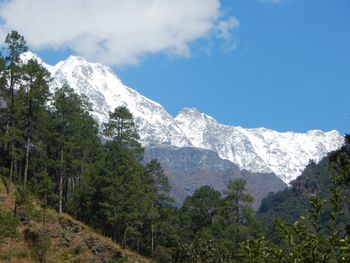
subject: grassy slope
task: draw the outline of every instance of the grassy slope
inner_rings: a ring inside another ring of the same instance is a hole
[[[49,236],[49,241],[50,245],[46,259],[46,263],[65,262],[151,262],[150,260],[141,256],[114,243],[108,238],[99,234],[94,230],[66,214],[59,214],[54,210],[48,209],[46,213],[46,230]],[[11,262],[25,263],[34,262],[38,262],[37,256],[34,248],[30,241],[26,241],[24,231],[38,233],[42,228],[42,210],[34,198],[30,198],[29,206],[26,207],[26,213],[30,220],[26,225],[21,224],[18,228],[20,234],[17,239],[7,240],[2,244],[0,244],[0,262],[8,262],[8,254],[11,250]],[[0,211],[13,211],[15,200],[14,195],[7,194],[1,175],[0,178]],[[118,259],[113,260],[113,255],[117,255]]]

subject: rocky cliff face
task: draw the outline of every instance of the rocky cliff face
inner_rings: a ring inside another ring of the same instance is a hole
[[[179,147],[160,147],[146,148],[144,161],[148,162],[152,159],[157,159],[162,165],[172,187],[172,194],[175,198],[176,204],[180,205],[188,195],[192,195],[195,190],[205,185],[210,185],[217,190],[222,191],[226,190],[229,181],[242,178],[246,180],[248,192],[254,197],[254,203],[253,208],[256,209],[259,207],[261,200],[267,196],[269,192],[275,192],[283,189],[288,186],[275,175],[271,173],[252,173],[244,170],[240,170],[238,166],[227,160],[221,159],[216,152],[202,149],[187,147],[177,148]]]

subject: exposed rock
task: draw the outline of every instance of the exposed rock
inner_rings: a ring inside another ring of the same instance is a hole
[[[98,239],[93,237],[89,237],[89,238],[85,240],[85,242],[88,247],[92,252],[94,255],[98,257],[100,261],[98,262],[107,262],[104,260],[109,259],[114,259],[116,260],[124,256],[122,254],[119,250],[117,250],[110,245],[105,243],[102,241]]]
[[[62,228],[63,229],[72,233],[79,234],[81,232],[82,228],[82,226],[78,224],[69,219],[64,217],[60,217],[59,219],[59,223]]]
[[[295,190],[299,192],[301,194],[307,196],[314,195],[320,193],[320,188],[317,181],[318,177],[315,177],[314,172],[317,168],[317,164],[314,162],[310,162],[309,164],[304,171],[302,175],[293,181],[292,180],[291,184]]]
[[[25,211],[21,211],[17,213],[17,215],[22,225],[28,225],[30,222],[30,220],[26,212]]]
[[[55,230],[49,230],[48,232],[50,237],[53,238],[59,238],[61,234],[57,231]]]
[[[23,232],[25,241],[30,242],[33,244],[37,243],[40,237],[39,233],[36,231],[29,229],[31,228],[25,228]]]
[[[64,233],[60,236],[60,240],[59,242],[60,246],[67,247],[71,247],[72,245],[71,239],[74,237],[68,236]]]
[[[293,187],[302,194],[307,195],[305,196],[315,195],[319,193],[320,191],[319,187],[316,181],[311,179],[307,179],[299,178],[294,181],[293,182]]]

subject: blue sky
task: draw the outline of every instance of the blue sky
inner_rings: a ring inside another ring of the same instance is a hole
[[[187,59],[168,59],[163,56],[154,56],[144,60],[141,66],[123,69],[118,71],[121,78],[129,85],[134,87],[147,96],[160,102],[173,114],[187,106],[195,107],[212,116],[222,123],[247,127],[266,127],[282,131],[290,130],[297,131],[305,131],[311,129],[319,129],[326,130],[337,129],[343,132],[350,132],[350,1],[320,0],[289,0],[279,4],[261,3],[256,1],[243,0],[239,1],[223,1],[223,6],[231,11],[240,21],[240,28],[234,33],[238,39],[237,48],[230,52],[222,52],[219,42],[215,44],[209,54],[200,51],[201,44],[195,43],[193,47],[194,53],[192,57]]]
[[[156,49],[144,51],[135,55],[130,63],[118,53],[113,54],[123,62],[117,63],[106,60],[113,68],[124,83],[146,96],[162,104],[173,116],[184,107],[194,107],[225,124],[247,127],[266,127],[281,131],[304,131],[312,129],[332,130],[336,129],[342,132],[350,132],[350,0],[282,0],[278,1],[240,0],[222,0],[219,7],[203,11],[207,15],[215,16],[216,24],[206,33],[202,33],[207,29],[197,28],[198,35],[186,35],[186,39],[174,46],[161,45],[169,38],[160,35]],[[71,53],[83,54],[85,50],[70,46],[41,44],[35,39],[34,34],[27,30],[29,37],[28,43],[47,62],[54,63]],[[222,21],[226,22],[233,17],[237,23],[230,26],[228,36],[223,36],[224,33],[219,26]],[[191,28],[190,23],[197,23],[189,19],[184,27]],[[0,14],[4,20],[4,12],[0,11]],[[12,24],[8,21],[7,28]],[[215,4],[214,0],[209,3]]]

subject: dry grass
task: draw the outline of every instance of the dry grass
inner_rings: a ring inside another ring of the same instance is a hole
[[[50,247],[47,253],[46,263],[69,262],[75,262],[79,263],[92,262],[101,262],[101,257],[95,253],[86,245],[86,239],[93,238],[105,247],[109,247],[114,251],[120,251],[124,257],[118,261],[105,258],[106,262],[129,262],[142,263],[151,262],[151,260],[141,256],[134,252],[124,248],[112,241],[111,239],[101,235],[88,226],[74,219],[66,214],[59,214],[54,210],[48,209],[46,213],[46,222],[45,229],[49,236]],[[36,200],[32,199],[29,214],[31,215],[29,225],[21,225],[17,228],[20,234],[17,239],[8,239],[2,244],[0,244],[0,262],[8,262],[9,250],[11,255],[11,262],[26,263],[31,263],[38,262],[34,248],[29,242],[25,241],[24,232],[29,230],[38,233],[42,230],[42,224],[41,219],[42,213],[42,209]],[[8,195],[3,181],[0,175],[0,211],[13,211],[15,201],[14,194]],[[72,230],[63,224],[72,225],[77,231]],[[66,245],[63,241],[68,240]]]

